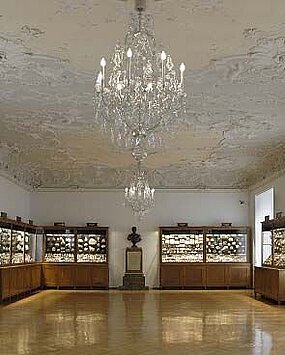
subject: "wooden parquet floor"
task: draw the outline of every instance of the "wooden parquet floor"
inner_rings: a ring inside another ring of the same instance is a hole
[[[170,354],[219,355],[285,355],[285,306],[253,299],[250,291],[137,291],[66,291],[48,290],[6,306],[0,306],[0,355],[7,355],[95,355],[145,355],[149,354],[166,355]]]

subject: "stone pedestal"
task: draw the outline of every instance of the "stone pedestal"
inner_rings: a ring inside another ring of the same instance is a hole
[[[141,273],[133,273],[135,274],[129,273],[125,273],[124,277],[123,278],[123,289],[132,290],[139,290],[146,289],[145,284],[145,276]]]
[[[142,270],[143,270],[142,263],[143,258],[142,255],[142,248],[136,247],[126,248],[126,270],[125,274],[123,278],[123,289],[134,290],[139,290],[146,289],[145,282],[145,277]]]

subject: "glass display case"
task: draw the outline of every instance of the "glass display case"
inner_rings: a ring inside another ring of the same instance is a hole
[[[162,231],[161,238],[161,262],[165,263],[190,262],[203,262],[203,231],[190,230],[186,231],[181,230],[181,231]]]
[[[281,218],[277,218],[272,220],[266,221],[262,223],[262,262],[263,266],[269,266],[277,268],[284,269],[285,267],[285,217]]]
[[[14,221],[7,218],[0,218],[0,265],[5,266],[19,264],[30,263],[35,262],[35,257],[37,246],[36,227],[31,225],[20,222]]]
[[[218,229],[207,232],[206,237],[206,262],[247,262],[247,233],[236,230],[222,230]]]
[[[56,227],[47,229],[47,227],[43,227],[44,235],[44,241],[45,249],[43,261],[50,263],[72,263],[76,262],[81,263],[107,263],[108,227],[68,227],[59,229]]]
[[[100,232],[102,233],[86,230],[78,231],[77,238],[77,262],[89,262],[102,263],[107,262],[107,238],[105,233]]]
[[[6,265],[10,264],[11,254],[11,229],[10,225],[8,225],[1,223],[0,226],[0,265]]]
[[[175,226],[171,227],[160,227],[160,287],[165,288],[186,288],[229,287],[250,288],[252,285],[251,240],[250,230],[248,227],[216,226],[200,226],[190,227]]]
[[[75,262],[75,236],[74,232],[71,232],[67,230],[57,230],[53,231],[45,231],[45,251],[44,262]]]
[[[249,262],[249,241],[248,243],[249,232],[246,227],[238,227],[234,228],[222,227],[187,227],[183,228],[175,227],[160,227],[161,262],[164,263],[235,263],[245,263]]]

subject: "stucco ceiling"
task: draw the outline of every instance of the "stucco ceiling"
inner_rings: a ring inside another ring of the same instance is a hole
[[[178,132],[176,137],[159,150],[152,152],[146,163],[152,174],[153,184],[158,187],[227,188],[245,188],[270,175],[283,170],[285,161],[285,0],[147,0],[148,11],[153,14],[158,46],[170,52],[176,62],[184,61],[186,65],[187,117],[189,124]],[[129,11],[133,8],[133,1],[107,0],[0,0],[0,172],[31,188],[99,188],[122,187],[126,182],[132,161],[128,152],[121,152],[94,126],[92,100],[94,78],[102,56],[110,57],[118,39],[123,39],[127,27]]]

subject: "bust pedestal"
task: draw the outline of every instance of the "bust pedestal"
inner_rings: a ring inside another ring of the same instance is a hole
[[[126,248],[126,270],[125,274],[123,278],[123,289],[134,290],[141,290],[146,289],[145,282],[145,277],[142,270],[142,248],[136,247]]]

